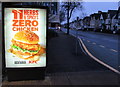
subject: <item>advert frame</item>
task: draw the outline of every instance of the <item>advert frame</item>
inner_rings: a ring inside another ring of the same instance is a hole
[[[46,68],[48,64],[48,57],[47,53],[48,53],[47,49],[48,43],[48,35],[47,37],[48,31],[48,7],[46,6],[28,6],[26,5],[22,6],[24,5],[19,6],[15,5],[6,5],[6,3],[15,3],[13,2],[2,2],[2,34],[3,32],[2,36],[3,40],[2,38],[3,46],[2,51],[3,57],[2,58],[3,62],[2,60],[3,64],[3,68],[6,70],[12,70],[12,69],[16,70],[20,70],[33,69],[46,69]],[[4,19],[5,19],[4,16],[4,8],[33,8],[42,9],[46,9],[46,66],[44,67],[13,67],[7,68],[6,66],[5,59],[6,61],[5,54],[5,36],[4,38],[5,34],[4,24],[5,26]],[[22,3],[21,1],[20,3]]]

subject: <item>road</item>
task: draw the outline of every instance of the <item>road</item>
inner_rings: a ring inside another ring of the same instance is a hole
[[[76,36],[78,37],[76,38],[81,38],[86,47],[91,54],[97,58],[102,61],[106,64],[112,67],[113,67],[113,68],[118,70],[119,69],[118,58],[118,53],[120,50],[118,48],[119,41],[118,40],[119,36],[118,35],[108,34],[96,32],[86,31],[80,31],[70,30],[70,34]],[[66,32],[66,29],[62,29],[62,31]]]
[[[57,73],[64,72],[73,72],[90,71],[104,71],[108,70],[110,71],[109,69],[95,61],[90,57],[87,55],[86,55],[83,53],[79,43],[78,42],[76,38],[70,35],[66,35],[65,33],[61,32],[62,33],[56,32],[58,33],[58,37],[53,38],[49,41],[48,42],[48,52],[47,50],[48,55],[47,72],[48,73],[55,73],[59,72]],[[77,55],[76,53],[76,46],[77,48]]]

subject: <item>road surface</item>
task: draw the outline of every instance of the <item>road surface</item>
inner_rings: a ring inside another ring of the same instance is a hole
[[[102,61],[106,64],[114,68],[115,69],[120,70],[119,68],[119,64],[118,61],[119,61],[118,57],[118,53],[120,50],[118,48],[118,44],[120,44],[119,40],[118,39],[120,36],[118,35],[109,34],[96,32],[86,31],[80,31],[70,30],[70,34],[76,36],[77,38],[81,38],[86,47],[91,54],[97,58]],[[66,29],[63,28],[62,31],[66,32]]]
[[[106,71],[110,70],[104,66],[93,60],[90,56],[86,55],[83,53],[79,43],[78,42],[76,38],[70,35],[66,35],[65,33],[61,32],[62,33],[56,32],[58,33],[58,37],[56,37],[52,39],[49,41],[48,42],[48,56],[47,71],[48,73],[67,72],[73,72],[90,71]],[[76,50],[77,47],[77,51]],[[77,52],[77,54],[75,53]]]

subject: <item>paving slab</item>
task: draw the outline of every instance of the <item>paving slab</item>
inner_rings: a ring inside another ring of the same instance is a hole
[[[2,83],[3,86],[9,86],[13,85],[14,87],[14,85],[18,86],[23,85],[23,86],[27,85],[25,86],[34,85],[34,86],[41,85],[51,85],[51,81],[49,77],[46,76],[45,80],[34,80],[20,81],[10,81],[12,82],[7,81],[7,80]]]
[[[106,71],[89,71],[87,72],[78,72],[68,73],[68,77],[72,84],[73,85],[119,85],[119,82],[118,75],[112,72]]]

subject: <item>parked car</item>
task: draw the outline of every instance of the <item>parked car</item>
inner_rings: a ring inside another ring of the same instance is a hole
[[[50,27],[47,29],[59,30],[60,30],[60,26],[58,27]]]

